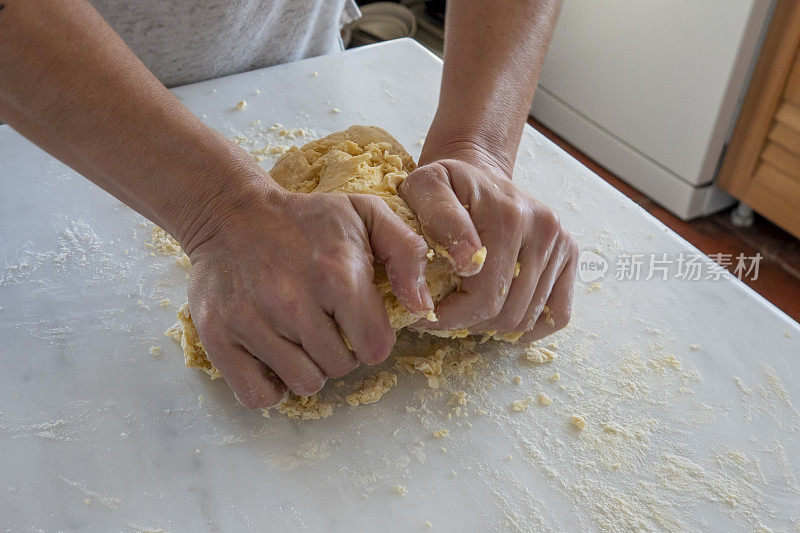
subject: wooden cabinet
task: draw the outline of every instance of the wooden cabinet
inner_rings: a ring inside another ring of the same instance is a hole
[[[758,61],[720,171],[718,185],[759,213],[800,238],[800,52],[800,2],[796,0],[778,0]]]

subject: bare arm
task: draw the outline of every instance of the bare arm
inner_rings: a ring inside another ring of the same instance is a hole
[[[242,151],[194,117],[154,77],[85,0],[5,0],[0,15],[0,117],[24,135],[177,237],[192,261],[188,304],[209,356],[242,402],[251,407],[266,407],[279,401],[286,387],[304,396],[319,390],[327,378],[343,376],[360,362],[373,363],[386,359],[395,339],[372,276],[373,255],[392,257],[393,287],[408,308],[421,314],[433,307],[423,278],[426,244],[376,199],[342,195],[302,195],[285,192]],[[283,382],[273,380],[266,365],[276,372]],[[347,336],[354,349],[344,343],[340,330]]]
[[[508,171],[512,170],[522,130],[527,118],[540,72],[560,7],[560,0],[511,0],[499,2],[488,2],[477,0],[449,0],[447,12],[444,69],[438,110],[428,135],[421,159],[422,164],[450,149],[473,147],[484,150]]]
[[[419,169],[404,182],[401,193],[420,218],[426,234],[448,250],[456,270],[466,277],[459,290],[437,306],[438,323],[420,322],[417,326],[430,329],[470,328],[475,331],[526,332],[525,341],[540,338],[564,326],[569,319],[577,249],[554,212],[511,183],[516,153],[560,5],[560,0],[510,0],[496,3],[477,0],[450,0],[447,10],[444,69],[439,106],[422,151]],[[489,253],[483,266],[473,260],[473,254],[484,245]]]
[[[0,116],[19,132],[168,231],[192,251],[191,237],[205,221],[198,218],[199,206],[206,206],[234,186],[245,185],[260,172],[248,158],[220,135],[201,123],[153,76],[87,2],[74,0],[54,2],[35,0],[6,0],[0,21]]]

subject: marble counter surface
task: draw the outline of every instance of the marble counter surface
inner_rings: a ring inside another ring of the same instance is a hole
[[[269,420],[238,405],[223,382],[184,368],[180,349],[161,333],[174,322],[176,307],[185,299],[186,273],[169,258],[149,255],[150,223],[3,125],[0,134],[0,528],[16,531],[241,531],[245,530],[416,531],[488,531],[662,530],[797,531],[800,526],[800,326],[734,278],[715,278],[707,258],[532,129],[526,126],[514,178],[527,190],[555,208],[584,250],[595,250],[609,265],[600,285],[577,284],[573,323],[555,336],[554,361],[535,365],[520,358],[521,349],[490,342],[477,346],[482,359],[473,379],[447,381],[436,396],[421,378],[385,364],[401,381],[378,403],[353,409],[339,400],[348,387],[329,387],[322,393],[339,402],[332,416],[322,421],[300,422],[275,415]],[[436,105],[441,62],[411,41],[403,40],[175,89],[175,94],[207,123],[254,149],[296,143],[358,123],[384,126],[417,156]],[[680,257],[696,256],[705,279],[694,281],[675,277]],[[639,281],[616,279],[632,255],[645,260]],[[402,335],[397,353],[419,354],[431,349],[426,341]],[[648,281],[649,258],[667,256],[668,280],[657,269]],[[300,131],[294,139],[268,127],[275,122]],[[453,391],[467,392],[465,406],[447,405]],[[582,432],[569,422],[573,414],[588,421]],[[533,399],[525,410],[514,412],[511,403]],[[547,407],[535,401],[541,392],[553,399]],[[276,156],[266,152],[262,165],[269,169]],[[447,428],[444,439],[432,434]]]

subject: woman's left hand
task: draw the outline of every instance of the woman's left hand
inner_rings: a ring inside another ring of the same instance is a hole
[[[419,218],[425,235],[446,252],[456,272],[464,277],[459,289],[436,306],[437,322],[421,320],[415,324],[416,328],[430,330],[468,329],[473,332],[524,333],[523,341],[536,340],[566,326],[570,317],[578,250],[574,241],[561,224],[555,212],[516,186],[511,180],[510,172],[479,149],[472,147],[448,152],[445,157],[431,159],[411,173],[400,187],[400,194]],[[481,259],[481,247],[486,247],[485,263]]]

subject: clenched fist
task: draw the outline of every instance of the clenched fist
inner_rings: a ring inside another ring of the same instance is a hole
[[[578,250],[576,245],[553,211],[514,185],[509,172],[481,151],[473,149],[449,151],[445,157],[429,158],[404,181],[399,192],[418,217],[426,235],[446,250],[457,273],[464,276],[460,289],[436,305],[437,323],[421,320],[414,327],[430,330],[468,329],[475,332],[524,333],[522,341],[536,340],[564,327],[569,321]],[[473,260],[473,255],[485,245],[488,255],[483,266]]]
[[[434,307],[424,279],[427,245],[377,197],[338,193],[309,195],[287,192],[266,177],[251,182],[250,189],[222,207],[217,206],[215,215],[193,239],[188,251],[192,264],[188,298],[191,315],[211,362],[219,369],[241,403],[252,408],[268,407],[281,401],[287,387],[297,395],[308,396],[322,388],[327,378],[337,378],[350,372],[361,362],[373,365],[387,358],[396,339],[373,277],[373,261],[384,263],[395,294],[410,311],[424,315]]]

